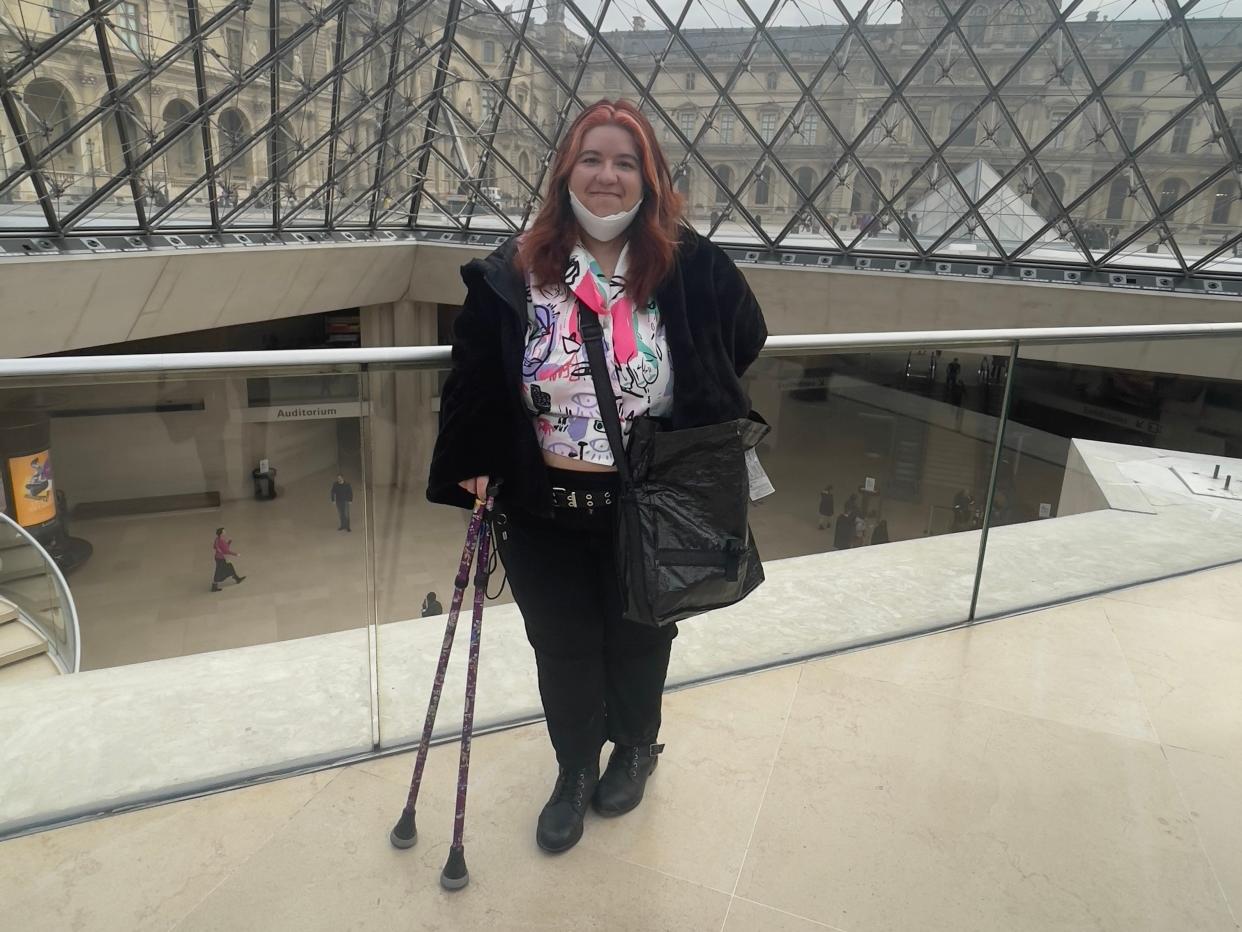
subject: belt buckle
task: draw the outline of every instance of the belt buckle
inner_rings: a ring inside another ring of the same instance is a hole
[[[563,487],[553,487],[553,493],[560,493],[565,503],[565,507],[573,508],[575,509],[579,507],[577,501],[577,491],[570,491]]]

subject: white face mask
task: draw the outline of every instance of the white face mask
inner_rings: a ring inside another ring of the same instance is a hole
[[[600,217],[592,213],[576,196],[571,190],[569,194],[572,209],[578,223],[587,235],[601,242],[609,242],[623,233],[633,221],[643,201],[642,197],[627,211],[616,213],[606,217]]]

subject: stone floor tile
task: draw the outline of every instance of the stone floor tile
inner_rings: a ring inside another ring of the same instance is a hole
[[[1194,614],[1190,609],[1159,608],[1108,599],[1104,606],[1122,649],[1127,658],[1156,733],[1162,743],[1221,756],[1242,756],[1242,621]]]
[[[889,930],[1017,932],[1083,928],[1162,932],[1172,929],[1231,930],[1235,927],[1159,746],[848,675],[821,663],[805,669],[736,894],[746,898],[854,932]]]
[[[456,755],[441,747],[431,754],[419,818],[420,842],[406,852],[393,849],[386,836],[401,807],[394,783],[357,767],[346,770],[296,816],[286,827],[177,926],[177,932],[252,928],[255,917],[263,917],[268,928],[303,932],[411,928],[432,932],[483,929],[510,930],[653,930],[717,932],[722,926],[730,896],[613,858],[583,845],[555,858],[538,851],[533,838],[533,817],[541,802],[522,794],[493,794],[494,780],[509,784],[515,774],[494,772],[491,779],[472,780],[465,850],[472,881],[466,889],[450,894],[439,888],[439,875],[448,852]]]
[[[1199,836],[1236,921],[1242,923],[1242,840],[1242,753],[1231,759],[1167,746],[1165,751],[1172,772],[1198,829]]]
[[[848,674],[895,683],[909,688],[950,696],[1082,727],[1152,741],[1156,738],[1129,666],[1114,635],[1101,600],[1093,600],[842,655],[823,662]]]
[[[584,843],[592,849],[730,894],[734,888],[776,755],[784,722],[792,702],[801,669],[800,665],[677,692],[666,697],[661,739],[667,746],[639,808],[621,817],[607,818],[592,817]],[[605,765],[611,745],[607,745],[600,765]]]
[[[1113,600],[1159,608],[1174,610],[1183,615],[1207,616],[1225,620],[1237,620],[1240,616],[1238,607],[1242,602],[1242,564],[1233,564],[1110,593],[1108,597]]]
[[[0,927],[25,932],[134,932],[170,929],[229,875],[266,844],[305,804],[339,775],[335,770],[282,780],[88,822],[0,843],[0,901],[4,904]]]
[[[722,932],[842,932],[833,927],[750,901],[740,897],[733,897]]]

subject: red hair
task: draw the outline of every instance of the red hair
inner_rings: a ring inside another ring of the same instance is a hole
[[[537,283],[560,282],[579,233],[569,199],[569,178],[583,148],[585,133],[598,126],[615,125],[625,129],[634,140],[643,180],[643,202],[627,233],[628,251],[626,290],[637,308],[647,301],[672,270],[684,200],[674,189],[667,161],[656,140],[654,129],[643,113],[630,101],[601,99],[578,115],[556,151],[544,203],[530,228],[521,236],[515,260],[519,267],[530,272]]]

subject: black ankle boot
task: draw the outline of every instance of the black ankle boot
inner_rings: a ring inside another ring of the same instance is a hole
[[[638,806],[644,795],[646,782],[658,765],[658,754],[664,750],[662,743],[638,746],[615,745],[605,771],[598,783],[592,802],[596,812],[605,816],[614,816],[626,813]]]
[[[539,816],[536,838],[538,846],[549,853],[560,853],[573,847],[581,838],[583,831],[583,819],[587,803],[591,798],[599,779],[598,763],[571,770],[560,768],[552,795]]]

